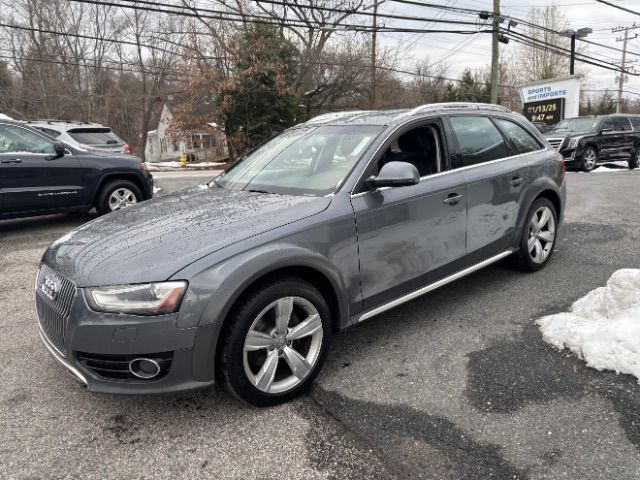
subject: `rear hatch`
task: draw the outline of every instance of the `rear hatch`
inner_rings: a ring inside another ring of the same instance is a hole
[[[120,153],[125,151],[125,142],[107,127],[79,127],[67,130],[67,134],[71,136],[79,144],[93,150],[109,152],[118,152]]]

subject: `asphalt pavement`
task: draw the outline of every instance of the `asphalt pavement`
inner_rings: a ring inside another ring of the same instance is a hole
[[[0,412],[0,479],[217,478],[221,479],[637,479],[640,475],[640,386],[634,377],[592,370],[570,353],[557,351],[543,343],[534,322],[542,315],[565,311],[573,301],[604,283],[617,268],[640,267],[640,211],[637,198],[640,172],[623,171],[591,174],[568,173],[568,207],[552,262],[541,272],[530,274],[513,271],[504,264],[494,265],[337,335],[327,364],[309,394],[288,404],[270,409],[255,409],[239,403],[219,388],[194,393],[148,397],[107,396],[88,393],[51,358],[37,336],[32,292],[36,267],[44,249],[55,239],[90,218],[71,215],[0,221]],[[161,194],[205,182],[212,172],[159,174],[155,180]]]

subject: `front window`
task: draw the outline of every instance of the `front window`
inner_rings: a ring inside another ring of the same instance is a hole
[[[383,128],[379,126],[303,126],[288,130],[248,154],[225,173],[215,179],[219,186],[228,189],[299,195],[324,195],[335,192]]]
[[[17,126],[9,125],[0,126],[0,154],[6,153],[17,154],[24,153],[47,154],[55,154],[54,143],[41,136],[36,134],[26,129]]]
[[[598,124],[598,118],[574,118],[563,120],[555,125],[548,133],[580,132],[595,132]]]

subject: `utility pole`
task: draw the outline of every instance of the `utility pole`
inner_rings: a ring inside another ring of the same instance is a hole
[[[617,96],[616,113],[621,113],[623,100],[623,90],[624,84],[627,78],[625,73],[627,61],[626,60],[627,48],[629,37],[629,31],[640,27],[635,25],[628,27],[619,27],[612,29],[612,33],[616,33],[624,30],[624,36],[616,38],[616,42],[622,41],[623,42],[621,66],[618,79],[618,87]],[[633,38],[637,38],[638,34],[636,33]]]
[[[499,40],[498,42],[499,35],[500,13],[500,0],[493,0],[493,10],[492,23],[493,27],[492,38],[492,48],[491,71],[491,80],[490,103],[497,104],[498,102],[498,73],[499,67]]]
[[[571,41],[570,46],[571,44],[570,50],[571,48],[570,61],[570,75],[574,76],[575,70],[575,59],[576,37],[576,32],[574,31],[571,35]]]
[[[377,102],[376,95],[376,91],[377,87],[376,82],[376,53],[377,31],[377,20],[378,4],[378,0],[374,0],[373,8],[372,25],[372,36],[371,59],[371,93],[370,97],[371,103],[370,108],[375,111]]]

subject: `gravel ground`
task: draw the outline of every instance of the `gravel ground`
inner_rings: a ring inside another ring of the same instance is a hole
[[[372,479],[637,479],[640,475],[640,388],[635,378],[591,370],[573,356],[545,345],[533,321],[542,315],[566,310],[573,301],[604,282],[618,268],[639,266],[640,210],[635,207],[640,172],[623,171],[600,174],[568,173],[569,205],[553,260],[544,271],[532,275],[513,271],[500,263],[386,313],[337,336],[328,362],[309,394],[289,404],[264,411],[243,406],[218,388],[189,394],[148,397],[105,396],[87,393],[49,356],[37,337],[32,289],[36,267],[43,250],[55,239],[87,219],[65,215],[0,222],[0,350],[4,356],[0,376],[0,478],[39,479],[69,478]],[[157,175],[156,183],[163,193],[201,182],[211,172],[194,174]]]

